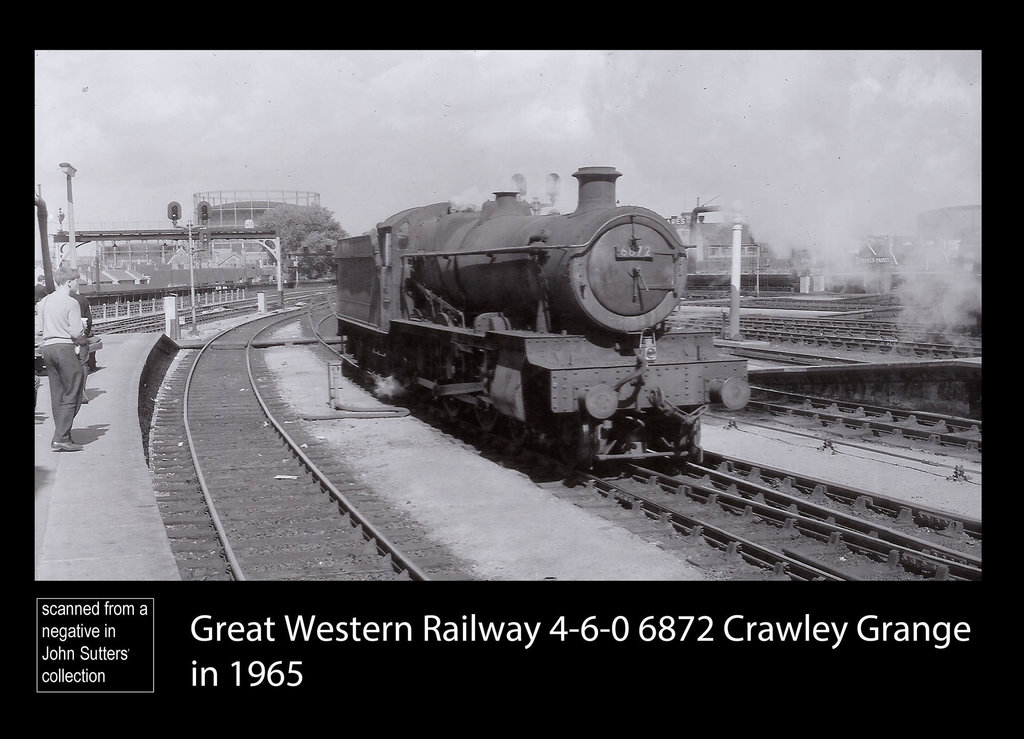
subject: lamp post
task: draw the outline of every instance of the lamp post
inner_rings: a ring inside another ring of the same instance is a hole
[[[62,259],[61,260],[61,267],[67,258],[72,256],[74,266],[77,267],[77,251],[74,221],[74,208],[73,203],[72,180],[77,171],[71,164],[64,162],[59,164],[59,168],[66,174],[68,209],[69,233],[69,241]]]

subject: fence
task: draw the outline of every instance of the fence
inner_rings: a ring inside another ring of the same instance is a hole
[[[107,321],[122,320],[134,317],[152,316],[164,313],[163,297],[130,301],[121,301],[111,304],[95,305],[92,309],[94,325]],[[249,298],[245,287],[196,293],[196,307],[207,307],[243,301]],[[182,315],[192,309],[191,294],[177,297],[178,314]]]

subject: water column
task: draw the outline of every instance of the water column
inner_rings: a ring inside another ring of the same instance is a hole
[[[740,323],[740,291],[742,224],[741,216],[737,213],[733,218],[732,260],[730,302],[730,316],[729,339],[738,340],[742,338],[739,327]]]

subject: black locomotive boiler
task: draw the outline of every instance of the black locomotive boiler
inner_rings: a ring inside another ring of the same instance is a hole
[[[376,232],[341,240],[336,248],[338,329],[348,356],[360,366],[426,392],[452,414],[471,413],[487,431],[501,422],[514,439],[558,449],[566,460],[584,467],[598,460],[632,457],[671,457],[700,460],[700,415],[714,402],[736,410],[748,402],[747,362],[717,352],[711,331],[669,330],[667,320],[685,293],[687,269],[686,248],[664,218],[645,208],[616,205],[615,181],[621,174],[609,166],[578,169],[578,206],[573,213],[537,215],[513,192],[499,192],[477,212],[455,212],[448,202],[405,210],[378,224]]]

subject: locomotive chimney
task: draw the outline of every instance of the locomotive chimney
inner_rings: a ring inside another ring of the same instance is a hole
[[[592,166],[594,167],[582,167],[572,175],[579,181],[578,204],[575,212],[578,213],[599,208],[605,208],[616,207],[615,181],[621,174],[612,167]]]
[[[529,214],[529,210],[528,205],[518,200],[519,191],[494,191],[495,199],[486,201],[481,205],[481,219],[488,219],[496,216],[511,215],[520,215]]]

